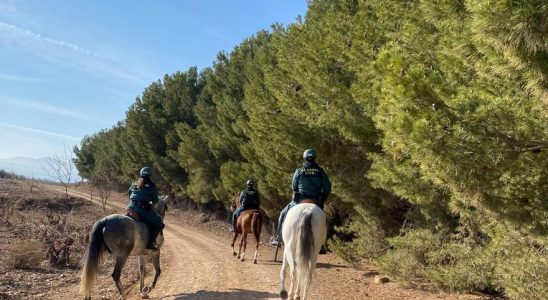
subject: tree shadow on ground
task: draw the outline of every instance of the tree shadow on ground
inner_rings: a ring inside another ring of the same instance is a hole
[[[258,261],[258,264],[263,265],[280,265],[281,267],[281,261],[276,261],[271,260],[267,261]]]
[[[326,269],[337,268],[347,268],[350,267],[346,265],[342,265],[327,263],[317,263],[316,268],[322,268]]]
[[[235,299],[275,299],[279,298],[279,295],[274,293],[262,292],[249,290],[239,289],[232,289],[228,291],[210,291],[200,290],[193,293],[183,293],[175,295],[167,296],[170,297],[175,297],[176,300],[182,300],[205,299]]]

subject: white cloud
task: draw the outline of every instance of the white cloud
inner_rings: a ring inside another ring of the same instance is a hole
[[[38,111],[71,117],[78,119],[90,120],[102,123],[110,123],[105,120],[99,119],[86,114],[70,110],[64,108],[41,102],[25,100],[17,98],[5,97],[0,96],[0,103],[15,106],[31,109]]]
[[[13,74],[5,73],[0,73],[0,80],[12,81],[16,82],[31,83],[46,83],[51,81],[49,80],[48,80],[40,78],[23,76]]]
[[[131,58],[125,56],[123,61],[114,60],[110,57],[114,54],[109,52],[109,58],[94,51],[77,44],[61,40],[48,37],[12,24],[0,21],[0,39],[2,39],[3,46],[32,54],[40,57],[52,63],[86,72],[110,80],[120,80],[127,81],[141,85],[149,83],[154,74],[142,66],[142,62],[135,60],[130,62]]]
[[[4,105],[8,105],[31,109],[33,110],[60,115],[70,117],[77,119],[89,120],[105,124],[110,123],[105,120],[99,119],[86,114],[74,111],[61,107],[48,104],[42,102],[25,100],[17,98],[8,97],[0,96],[0,104]]]
[[[18,35],[57,46],[63,48],[69,49],[89,55],[94,56],[98,56],[98,54],[81,46],[68,42],[60,40],[53,39],[42,35],[16,26],[11,24],[5,23],[0,21],[0,30],[9,31]]]
[[[60,138],[78,141],[82,140],[80,139],[82,138],[67,135],[59,133],[43,130],[27,127],[1,122],[0,121],[0,126],[3,127],[30,132],[37,133],[42,135],[46,135]]]

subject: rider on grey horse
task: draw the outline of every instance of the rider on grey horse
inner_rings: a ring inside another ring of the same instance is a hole
[[[155,185],[151,180],[152,170],[150,167],[143,167],[140,172],[140,179],[132,184],[128,191],[128,195],[130,202],[127,207],[138,214],[139,218],[147,223],[150,233],[150,237],[146,249],[158,250],[157,246],[154,244],[158,235],[164,227],[161,217],[156,214],[152,209],[152,206],[158,202],[158,192]]]
[[[246,189],[241,191],[239,199],[240,203],[240,207],[233,212],[232,217],[232,228],[233,232],[237,232],[236,223],[237,219],[240,213],[248,209],[260,209],[260,197],[258,192],[254,188],[254,184],[253,180],[249,179],[246,183]]]
[[[276,242],[281,242],[281,233],[282,225],[289,209],[298,204],[304,199],[312,199],[323,211],[324,204],[331,192],[331,183],[327,174],[315,161],[317,155],[315,149],[306,149],[303,154],[303,167],[296,169],[292,181],[293,200],[285,207],[281,210],[278,224]]]

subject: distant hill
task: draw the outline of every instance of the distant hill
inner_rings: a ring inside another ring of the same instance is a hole
[[[33,177],[39,179],[51,179],[45,170],[48,166],[48,157],[40,158],[33,158],[17,156],[12,158],[0,159],[0,169],[3,169],[8,172],[12,172],[19,175],[22,175],[29,178]]]

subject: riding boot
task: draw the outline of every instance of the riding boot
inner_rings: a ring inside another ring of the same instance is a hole
[[[277,234],[275,240],[278,243],[283,243],[282,233],[282,229],[283,223],[285,219],[286,215],[288,211],[287,207],[280,212],[280,214],[277,227]]]
[[[156,244],[156,239],[159,234],[162,230],[163,229],[149,228],[149,234],[150,232],[149,240],[147,244],[146,248],[152,250],[159,250],[159,249]]]
[[[233,214],[232,224],[232,228],[233,232],[237,232],[237,216],[234,216]]]

